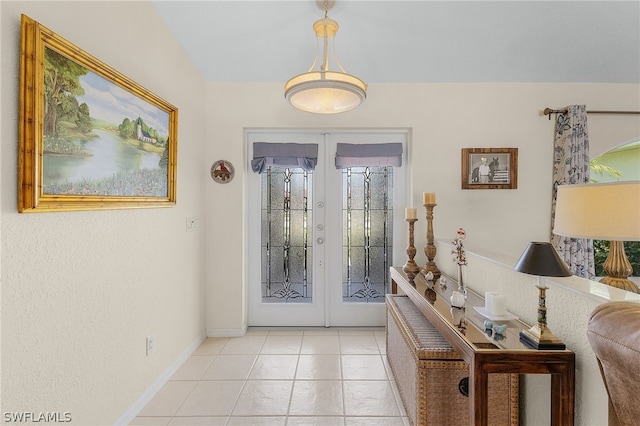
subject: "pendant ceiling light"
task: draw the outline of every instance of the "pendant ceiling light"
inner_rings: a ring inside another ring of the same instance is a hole
[[[285,85],[285,96],[291,105],[300,110],[313,113],[326,114],[331,114],[349,111],[359,106],[365,100],[367,85],[360,79],[345,72],[335,53],[335,36],[338,30],[338,23],[328,17],[329,2],[325,0],[321,3],[324,7],[325,17],[316,21],[313,25],[313,29],[316,34],[318,46],[315,59],[308,72],[292,77]],[[329,48],[330,38],[334,46],[333,58],[340,71],[330,71],[329,66]],[[314,70],[322,53],[319,70]]]

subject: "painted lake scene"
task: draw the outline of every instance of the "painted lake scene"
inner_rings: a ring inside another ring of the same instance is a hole
[[[168,197],[169,113],[133,93],[126,90],[49,48],[45,48],[44,73],[44,98],[42,188],[43,194],[54,195]]]

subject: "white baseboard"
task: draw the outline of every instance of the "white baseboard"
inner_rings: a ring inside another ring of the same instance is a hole
[[[115,423],[115,425],[128,425],[166,383],[169,379],[178,369],[197,349],[205,339],[206,337],[202,335],[197,338],[177,360],[148,388],[145,391],[138,399]]]
[[[206,329],[207,337],[241,337],[245,335],[248,328],[246,324],[242,328],[232,329],[224,329],[210,328]]]

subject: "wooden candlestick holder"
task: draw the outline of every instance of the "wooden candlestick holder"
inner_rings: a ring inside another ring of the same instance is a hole
[[[424,204],[426,209],[427,231],[427,244],[424,250],[426,256],[428,260],[425,266],[421,271],[426,277],[427,272],[432,272],[434,276],[434,280],[438,280],[440,278],[441,274],[434,261],[436,254],[436,247],[434,243],[433,224],[433,209],[437,204]]]
[[[412,283],[416,275],[420,272],[420,268],[414,260],[417,251],[414,245],[414,224],[418,219],[405,219],[409,224],[409,245],[407,249],[407,254],[409,258],[403,267],[403,271],[407,274],[407,276]]]

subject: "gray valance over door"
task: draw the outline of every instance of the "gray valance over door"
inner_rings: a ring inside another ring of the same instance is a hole
[[[401,143],[365,144],[356,144],[338,143],[335,160],[336,168],[340,169],[344,168],[362,166],[387,166],[400,167],[402,164],[403,147]]]
[[[278,143],[255,142],[253,145],[253,158],[251,162],[251,167],[254,172],[258,173],[262,173],[266,170],[268,166],[289,167],[299,167],[306,171],[310,171],[314,169],[317,163],[318,151],[318,144]]]

